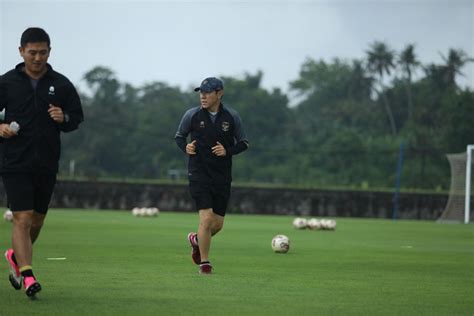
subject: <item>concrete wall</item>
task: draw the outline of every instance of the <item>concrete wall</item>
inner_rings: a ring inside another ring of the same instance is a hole
[[[234,186],[232,190],[232,196],[228,213],[253,214],[281,214],[309,216],[392,218],[393,193],[349,191],[310,190],[271,189],[251,188]],[[194,211],[194,206],[189,194],[187,185],[166,185],[117,183],[92,181],[88,182],[78,181],[58,181],[50,207],[61,208],[81,208],[130,210],[134,207],[148,207],[155,206],[164,211]],[[405,219],[425,219],[432,220],[437,219],[446,206],[448,195],[442,194],[401,193],[398,212],[398,218]],[[5,196],[3,192],[3,187],[0,183],[0,202],[6,206]]]

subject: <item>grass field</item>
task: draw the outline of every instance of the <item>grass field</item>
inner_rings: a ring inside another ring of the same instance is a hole
[[[196,227],[198,216],[193,213],[162,213],[156,218],[134,218],[130,212],[82,210],[51,210],[44,229],[34,249],[34,270],[44,289],[35,301],[30,301],[22,291],[15,291],[8,282],[8,271],[5,259],[0,262],[0,316],[15,315],[267,315],[474,315],[474,225],[453,225],[422,221],[398,221],[359,219],[337,219],[337,231],[320,231],[294,230],[291,225],[293,217],[279,216],[227,215],[225,229],[214,238],[211,259],[215,269],[212,276],[198,276],[197,267],[191,261],[186,235]],[[292,249],[286,254],[274,254],[270,246],[271,238],[278,233],[289,235]],[[3,252],[10,244],[11,223],[0,221],[0,248]],[[47,260],[55,257],[66,257],[61,261]]]

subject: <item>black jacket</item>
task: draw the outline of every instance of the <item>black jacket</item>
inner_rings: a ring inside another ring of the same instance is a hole
[[[83,120],[83,113],[80,99],[76,90],[70,81],[63,75],[53,70],[49,63],[47,72],[37,83],[36,89],[34,89],[31,80],[23,70],[25,64],[21,63],[12,70],[0,77],[0,111],[5,109],[5,115],[2,123],[8,123],[15,121],[19,124],[20,129],[17,135],[7,139],[0,138],[0,173],[57,173],[60,156],[60,131],[67,132],[74,131]],[[48,112],[49,104],[61,107],[65,115],[65,121],[61,124],[57,123],[50,117]]]
[[[225,107],[221,104],[214,123],[212,120],[208,111],[199,107],[192,108],[185,113],[182,119],[175,137],[176,142],[183,152],[186,152],[187,136],[191,133],[191,141],[196,140],[196,155],[190,155],[188,165],[188,175],[190,181],[220,184],[230,183],[232,180],[231,172],[232,166],[232,156],[241,152],[248,148],[248,141],[242,127],[241,120],[237,112],[229,108]],[[226,149],[227,155],[222,158],[213,154],[211,148],[217,144],[217,142],[221,143]]]

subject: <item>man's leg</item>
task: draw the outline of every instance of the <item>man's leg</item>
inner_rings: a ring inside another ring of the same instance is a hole
[[[31,236],[34,213],[31,209],[27,211],[18,211],[14,212],[12,239],[12,243],[16,261],[23,278],[23,282],[26,294],[29,297],[33,297],[41,290],[41,286],[36,280],[33,274],[32,267],[32,238]],[[39,231],[35,235],[35,240],[38,235]]]
[[[26,211],[18,211],[14,212],[12,238],[12,243],[17,265],[21,268],[25,266],[31,266],[32,262],[32,246],[31,229],[33,221],[33,210]]]
[[[43,226],[44,221],[47,214],[43,214],[35,212],[33,214],[33,219],[30,232],[31,242],[33,244],[34,244],[38,237]]]
[[[201,262],[209,262],[209,254],[211,242],[211,237],[218,233],[222,229],[224,221],[224,217],[213,213],[212,209],[203,209],[199,211],[200,221],[197,235],[198,233],[199,248],[201,256]]]
[[[14,216],[12,236],[12,241],[13,249],[7,250],[5,256],[10,266],[11,266],[10,281],[15,289],[20,289],[22,278],[20,272],[20,268],[31,267],[32,263],[32,245],[36,240],[39,234],[45,218],[46,214],[40,214],[30,210],[31,211],[24,211],[14,212]]]
[[[37,282],[33,274],[32,267],[32,244],[38,237],[45,216],[41,214],[36,214],[37,206],[41,213],[46,214],[47,207],[51,194],[38,204],[38,193],[45,190],[52,191],[50,183],[37,183],[36,175],[30,174],[3,174],[2,178],[9,202],[11,208],[13,212],[12,249],[7,250],[6,254],[6,258],[10,266],[10,280],[13,286],[18,289],[22,286],[15,281],[23,279],[23,283],[27,296],[31,297],[41,290],[41,286]],[[54,180],[55,176],[49,177]],[[17,275],[20,271],[20,276]]]
[[[41,285],[37,282],[35,277],[34,277],[31,265],[32,259],[32,245],[37,240],[43,225],[48,209],[56,181],[56,174],[33,174],[34,194],[34,211],[32,215],[31,224],[29,232],[29,238],[31,250],[30,253],[30,264],[26,266],[20,267],[20,270],[24,279],[24,285],[27,296],[34,297],[41,289]]]

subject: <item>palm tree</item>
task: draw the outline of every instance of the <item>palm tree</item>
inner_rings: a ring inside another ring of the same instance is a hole
[[[455,81],[456,75],[465,76],[460,70],[469,62],[473,62],[474,58],[469,57],[462,49],[450,49],[447,57],[441,55],[441,56],[445,63],[444,68],[445,71],[444,76],[445,83],[449,85],[455,85]]]
[[[397,134],[396,126],[392,110],[391,110],[389,102],[385,92],[384,79],[384,75],[390,75],[391,71],[394,67],[394,62],[395,52],[390,49],[384,42],[376,41],[370,45],[370,49],[366,52],[368,56],[367,63],[368,68],[369,72],[370,72],[378,77],[378,83],[380,87],[380,90],[378,90],[374,87],[375,92],[382,97],[385,108],[386,113],[388,117],[393,135]]]
[[[408,119],[411,120],[413,115],[413,105],[411,85],[411,81],[413,72],[420,64],[414,52],[414,45],[409,43],[401,53],[398,60],[398,63],[401,67],[405,75],[405,84],[408,101]]]
[[[467,63],[474,61],[474,59],[468,56],[463,50],[459,49],[450,49],[447,57],[441,54],[440,53],[441,57],[445,63],[440,65],[431,63],[424,68],[425,73],[427,78],[431,80],[439,89],[456,88],[456,82],[455,80],[457,75],[464,76],[461,70]]]
[[[373,82],[373,78],[367,75],[366,70],[363,64],[363,61],[357,59],[352,61],[351,70],[351,76],[349,79],[349,83],[348,90],[349,96],[354,98],[361,99],[371,98],[370,97],[372,90]]]

